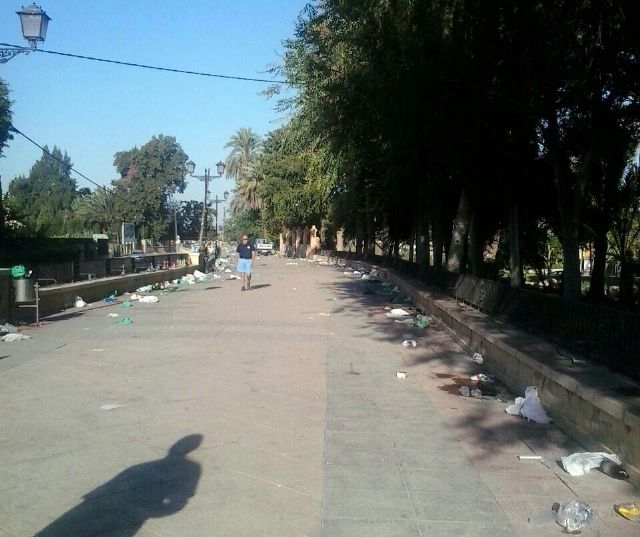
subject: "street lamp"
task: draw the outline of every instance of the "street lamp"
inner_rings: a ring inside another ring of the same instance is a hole
[[[201,176],[197,175],[194,175],[196,164],[192,161],[188,161],[186,164],[186,168],[189,175],[205,182],[205,193],[199,237],[198,244],[198,251],[202,253],[202,242],[204,233],[209,192],[208,186],[210,178],[218,178],[222,177],[226,165],[220,161],[216,164],[217,176],[211,176],[209,167],[205,169],[205,174]]]
[[[33,4],[26,7],[23,6],[21,11],[16,12],[20,18],[23,36],[28,41],[30,48],[23,47],[7,48],[0,49],[0,63],[6,63],[15,56],[21,53],[28,53],[37,48],[38,42],[44,42],[48,26],[49,21],[52,20],[39,6]]]
[[[218,238],[218,204],[227,201],[229,196],[229,192],[225,191],[223,195],[223,199],[219,199],[216,193],[215,201],[214,199],[211,203],[215,203],[215,223],[216,241]]]

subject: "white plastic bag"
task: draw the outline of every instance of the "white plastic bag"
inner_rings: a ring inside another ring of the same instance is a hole
[[[519,417],[521,409],[524,402],[524,398],[520,397],[517,397],[514,403],[506,407],[505,412],[511,415],[518,415]]]
[[[591,469],[599,467],[606,458],[618,464],[622,464],[621,460],[615,454],[611,454],[604,452],[584,452],[582,453],[574,453],[561,459],[562,466],[571,476],[581,476],[587,474]]]
[[[142,303],[157,303],[159,300],[157,296],[151,295],[147,295],[149,296],[142,296],[139,298],[139,302]]]
[[[76,297],[76,302],[75,300],[74,306],[77,308],[81,308],[87,305],[86,304],[86,303],[80,296]]]
[[[551,423],[551,420],[542,407],[537,391],[537,387],[533,386],[528,386],[525,391],[525,397],[520,412],[523,417],[528,419],[537,423],[546,424]]]
[[[410,315],[410,313],[400,308],[396,308],[389,311],[386,315],[387,317],[392,318],[398,318],[405,317]]]
[[[18,333],[9,333],[7,334],[0,339],[5,342],[12,342],[31,339],[31,337],[30,336]]]

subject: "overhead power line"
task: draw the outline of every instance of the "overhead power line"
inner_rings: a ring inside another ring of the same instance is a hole
[[[36,49],[30,49],[12,44],[0,43],[0,46],[44,53],[88,60],[146,69],[185,74],[226,79],[256,82],[260,82],[285,85],[291,83],[281,80],[265,79],[201,72],[177,69],[120,61],[75,54],[47,50],[38,48]]]
[[[97,187],[119,198],[124,201],[128,201],[126,198],[118,194],[115,190],[110,190],[105,186],[97,183],[68,164],[53,154],[44,147],[22,132],[14,126],[10,126],[10,131],[20,135],[40,149],[46,154],[61,163],[76,174]]]

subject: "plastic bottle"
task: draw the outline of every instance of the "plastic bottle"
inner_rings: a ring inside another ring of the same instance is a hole
[[[593,510],[588,504],[574,500],[573,500],[563,505],[559,505],[557,508],[556,522],[570,533],[579,531],[581,530],[591,523],[593,516]]]

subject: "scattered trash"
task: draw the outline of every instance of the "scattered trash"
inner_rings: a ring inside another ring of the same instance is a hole
[[[620,504],[614,505],[614,509],[616,513],[628,520],[633,522],[640,523],[640,501],[635,503],[630,503]]]
[[[197,279],[206,279],[206,275],[200,271],[196,269],[193,273],[193,276]]]
[[[542,456],[536,455],[519,455],[518,458],[520,460],[533,460],[537,461],[542,460]]]
[[[286,265],[298,265],[298,262],[288,262],[286,263],[284,264]]]
[[[482,397],[482,391],[477,388],[473,388],[470,393],[471,397],[478,399],[481,399]]]
[[[109,313],[108,316],[109,317],[113,318],[118,317],[119,317],[120,314],[116,313]]]
[[[228,280],[232,280],[239,279],[237,275],[233,275],[233,274],[229,276]]]
[[[106,350],[105,348],[95,348],[91,350],[94,352],[102,352]]]
[[[417,343],[415,340],[411,339],[407,339],[403,341],[402,345],[406,348],[415,348],[417,347]]]
[[[221,279],[221,276],[218,274],[214,273],[213,275],[213,279]]]
[[[27,335],[18,333],[9,333],[0,338],[5,342],[12,342],[31,339],[31,337]]]
[[[584,452],[582,453],[575,453],[562,458],[561,461],[562,466],[566,472],[573,476],[581,476],[587,474],[591,469],[599,467],[606,459],[620,466],[621,461],[615,454],[611,454],[604,452]]]
[[[473,356],[472,359],[475,363],[479,364],[483,364],[484,360],[482,355],[481,354],[476,352]]]
[[[157,296],[151,295],[146,295],[148,296],[143,296],[139,297],[139,302],[142,303],[156,303],[160,300]]]
[[[111,303],[115,302],[115,295],[109,295],[103,299],[103,302],[107,303]]]
[[[322,312],[317,315],[322,316],[326,317],[331,316],[329,315],[331,314]]]
[[[390,318],[398,318],[405,317],[411,315],[410,313],[403,309],[399,308],[395,308],[386,313],[386,316]]]
[[[118,404],[105,404],[99,407],[101,408],[99,409],[107,411],[123,407],[127,406],[126,405]]]
[[[0,333],[8,334],[9,333],[16,333],[18,332],[18,328],[10,323],[0,324]]]
[[[137,293],[142,293],[149,292],[154,289],[152,285],[145,285],[147,286],[143,286],[137,289],[136,290]]]
[[[531,421],[543,424],[547,424],[552,422],[542,407],[537,391],[537,387],[533,386],[528,386],[525,391],[525,398],[517,397],[512,405],[507,406],[505,410],[508,414],[515,415],[519,415]]]
[[[462,396],[466,397],[470,397],[470,388],[467,386],[462,386],[459,388],[459,392]]]
[[[126,308],[128,308],[132,306],[132,305],[129,300],[125,300],[127,301],[122,302],[121,307]]]
[[[407,373],[402,371],[397,371],[396,373],[396,377],[399,379],[406,379],[407,377]]]
[[[412,325],[414,324],[414,320],[412,318],[408,317],[409,318],[399,319],[395,319],[394,322],[399,324]]]
[[[363,280],[370,280],[371,278],[371,276],[367,274],[363,274],[361,278]]]
[[[591,523],[594,513],[592,508],[587,504],[583,502],[573,500],[563,505],[554,504],[553,509],[556,513],[556,522],[570,533],[580,532],[584,528]]]
[[[121,325],[129,325],[133,324],[133,321],[128,317],[123,317],[123,318],[114,323],[114,324]]]
[[[87,305],[85,301],[80,297],[78,297],[80,296],[76,297],[76,302],[75,300],[74,306],[77,308],[81,308],[86,306]]]
[[[428,316],[420,314],[418,314],[414,323],[414,327],[415,326],[422,329],[427,328],[430,324],[430,320]]]

